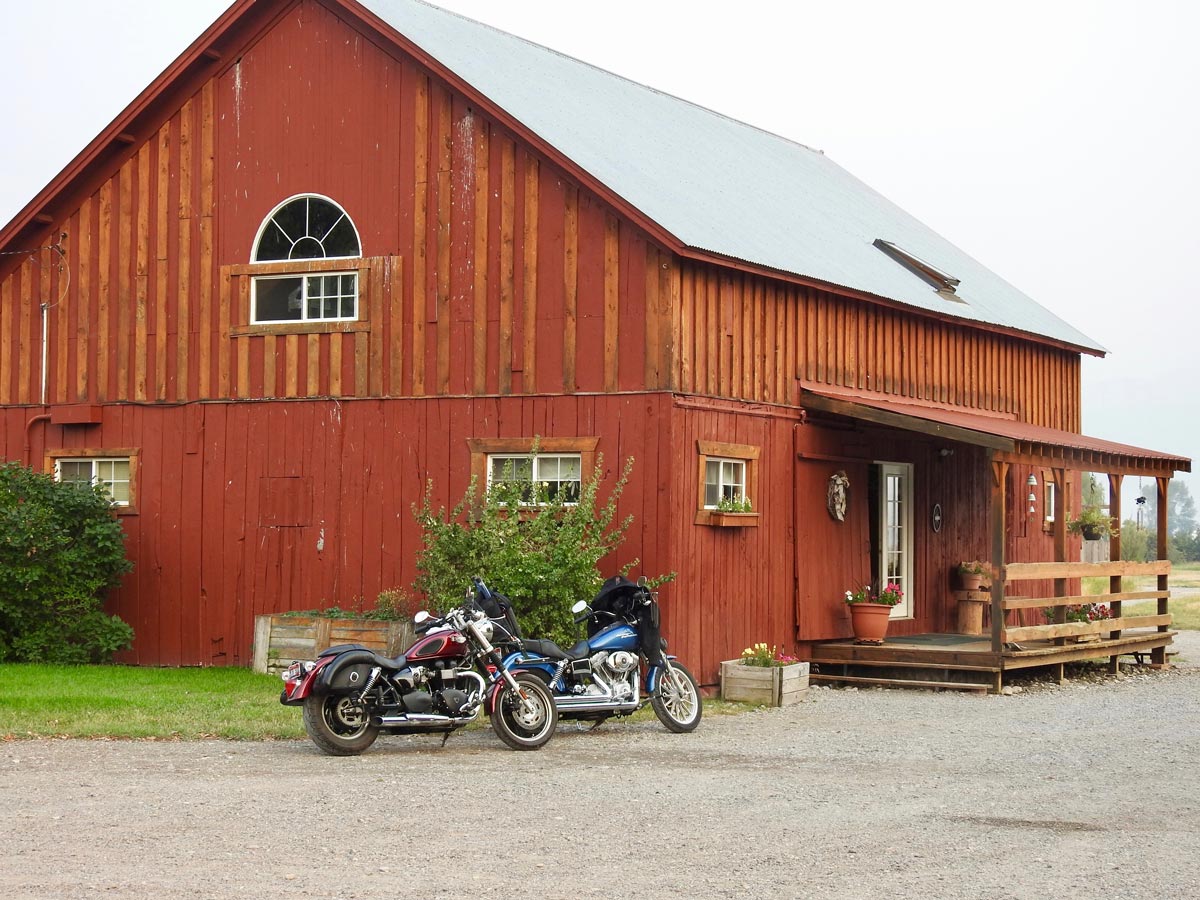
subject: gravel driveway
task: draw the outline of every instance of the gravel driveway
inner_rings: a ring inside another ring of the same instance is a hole
[[[807,703],[786,709],[707,718],[693,735],[673,736],[655,722],[607,725],[595,732],[568,722],[540,753],[508,752],[487,728],[453,737],[443,750],[430,738],[383,738],[362,758],[323,757],[309,742],[246,743],[204,742],[13,741],[0,747],[0,896],[7,898],[425,898],[494,897],[1133,898],[1200,898],[1200,633],[1182,634],[1176,671],[1030,687],[1008,697],[900,690],[813,689]]]

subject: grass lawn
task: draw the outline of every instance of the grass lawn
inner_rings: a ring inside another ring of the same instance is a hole
[[[1169,582],[1174,595],[1169,602],[1168,610],[1173,616],[1173,629],[1200,630],[1200,563],[1190,562],[1173,565]],[[1135,576],[1123,578],[1123,590],[1128,591],[1148,591],[1157,589],[1156,576]],[[1157,613],[1157,601],[1135,601],[1124,603],[1122,609],[1123,615],[1151,615]],[[1106,592],[1108,580],[1103,578],[1084,578],[1084,594],[1100,594]]]
[[[299,708],[283,707],[277,700],[283,684],[278,677],[258,674],[242,668],[145,668],[122,666],[58,666],[21,664],[0,666],[0,735],[3,739],[56,736],[106,738],[186,740],[203,738],[256,739],[296,738],[304,735]]]
[[[300,708],[283,706],[277,701],[283,684],[277,676],[260,675],[243,668],[145,668],[122,666],[58,666],[21,664],[0,666],[0,740],[46,737],[101,738],[156,740],[191,740],[209,738],[248,740],[290,739],[304,737]],[[705,698],[703,711],[706,716],[738,713],[757,708],[752,705]],[[654,721],[654,714],[648,706],[629,718],[633,721]],[[470,728],[487,724],[483,717]],[[620,727],[619,719],[604,727]]]

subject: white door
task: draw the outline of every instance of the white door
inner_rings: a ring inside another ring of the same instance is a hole
[[[891,610],[891,618],[912,618],[912,600],[911,596],[913,557],[912,465],[900,463],[880,463],[879,558],[880,589],[890,583],[900,586],[904,599]]]

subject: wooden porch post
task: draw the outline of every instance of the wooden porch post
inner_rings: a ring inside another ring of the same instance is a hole
[[[1067,496],[1072,486],[1067,484],[1067,470],[1063,468],[1052,468],[1052,474],[1057,487],[1054,493],[1054,514],[1055,518],[1053,535],[1054,561],[1058,563],[1067,563]],[[1068,596],[1067,578],[1055,578],[1054,583],[1054,595],[1056,599]],[[1056,624],[1066,623],[1067,608],[1060,605],[1055,607],[1054,620]],[[1061,685],[1065,680],[1065,668],[1061,662],[1055,666],[1056,681]],[[1060,645],[1065,644],[1065,638],[1055,638],[1054,643]]]
[[[1160,561],[1169,559],[1168,512],[1168,489],[1170,480],[1169,476],[1156,476],[1157,490],[1157,557]],[[1151,661],[1153,665],[1162,666],[1166,664],[1166,646],[1151,650]],[[1169,589],[1169,575],[1163,574],[1157,577],[1157,589],[1165,594]],[[1164,596],[1157,599],[1157,615],[1166,615],[1168,611],[1168,600]],[[1159,625],[1158,632],[1165,632],[1169,630],[1169,625]]]
[[[1123,481],[1123,475],[1110,473],[1108,477],[1109,481],[1109,516],[1116,520],[1118,528],[1110,534],[1109,561],[1113,562],[1121,560],[1121,536],[1120,527],[1122,520],[1121,492]],[[1118,594],[1122,592],[1123,584],[1121,576],[1110,576],[1109,594]],[[1122,618],[1122,604],[1120,600],[1110,603],[1110,609],[1114,618]],[[1111,656],[1109,662],[1109,672],[1116,675],[1119,671],[1119,656]],[[1119,631],[1109,632],[1110,639],[1121,636]]]
[[[1006,487],[1009,470],[1009,463],[992,460],[993,479],[991,511],[992,515],[991,530],[991,647],[993,654],[1001,655],[1003,647],[1002,637],[1005,621],[1003,603],[1005,592],[1005,579],[1006,510]]]

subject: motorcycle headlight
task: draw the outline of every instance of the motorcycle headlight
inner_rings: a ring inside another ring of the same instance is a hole
[[[489,619],[485,618],[476,624],[484,638],[490,641],[494,632],[493,622]]]

